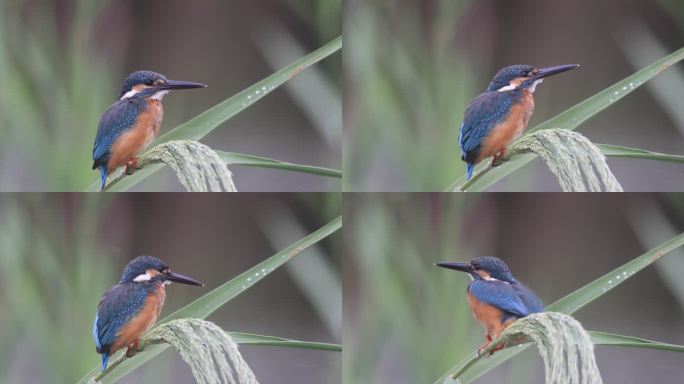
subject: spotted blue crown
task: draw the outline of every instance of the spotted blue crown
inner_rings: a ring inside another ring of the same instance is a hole
[[[169,269],[168,265],[162,261],[152,256],[142,255],[144,256],[139,256],[130,261],[125,268],[121,278],[120,283],[131,282],[138,276],[142,274],[145,274],[148,269],[153,269],[161,271]]]
[[[495,279],[512,283],[517,283],[507,264],[502,260],[496,257],[490,256],[482,256],[476,258],[471,261],[471,265],[476,269],[483,270],[489,273],[491,277],[495,278]]]
[[[167,78],[162,74],[151,71],[146,70],[142,70],[131,73],[125,80],[122,87],[119,97],[120,98],[125,94],[130,91],[131,91],[132,87],[138,84],[152,85],[156,80],[162,80],[167,81]]]
[[[521,77],[528,77],[535,68],[531,65],[518,64],[516,65],[505,67],[498,71],[488,86],[487,91],[495,91],[509,85],[511,80]]]

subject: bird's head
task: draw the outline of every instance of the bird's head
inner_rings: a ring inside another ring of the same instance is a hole
[[[542,68],[538,69],[533,66],[520,64],[506,67],[498,71],[490,83],[487,89],[488,92],[496,91],[503,92],[521,89],[529,90],[530,92],[534,92],[537,85],[541,83],[545,77],[561,73],[579,67],[578,64],[561,65],[557,66]]]
[[[192,82],[167,79],[164,75],[154,72],[153,71],[137,71],[130,74],[124,82],[120,94],[121,100],[135,96],[144,98],[151,97],[161,99],[171,90],[180,89],[203,88],[207,86],[203,84]]]
[[[120,283],[129,283],[158,282],[165,283],[176,282],[184,284],[199,286],[203,286],[204,284],[191,278],[171,271],[167,264],[160,260],[151,256],[138,256],[127,264],[124,270]]]
[[[482,256],[476,258],[469,262],[440,262],[435,265],[445,268],[462,271],[467,273],[474,279],[479,279],[487,281],[497,280],[515,284],[517,282],[506,263],[502,260],[496,257],[490,256]]]

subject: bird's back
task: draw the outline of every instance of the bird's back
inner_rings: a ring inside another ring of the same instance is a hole
[[[520,283],[511,283],[500,281],[495,281],[475,280],[469,285],[468,290],[471,295],[480,302],[493,306],[501,310],[503,318],[513,317],[517,318],[524,317],[532,313],[540,312],[544,310],[543,302],[530,290]]]
[[[528,314],[535,313],[543,312],[545,307],[543,302],[538,297],[535,293],[524,285],[518,281],[514,287],[518,295],[528,311]]]
[[[117,336],[122,327],[138,314],[145,304],[148,295],[153,286],[149,284],[139,283],[121,283],[114,286],[104,294],[99,304],[93,331],[98,353],[108,352],[110,347],[116,342]]]
[[[101,165],[106,164],[111,154],[110,149],[118,137],[133,127],[139,114],[146,109],[146,104],[145,100],[133,97],[118,101],[108,108],[103,114],[100,120],[93,150],[93,163],[92,170]]]
[[[483,140],[487,135],[491,129],[504,119],[509,112],[512,105],[516,98],[511,92],[486,92],[476,97],[466,109],[464,120],[460,131],[459,140],[463,154],[463,160],[470,162],[475,160]]]

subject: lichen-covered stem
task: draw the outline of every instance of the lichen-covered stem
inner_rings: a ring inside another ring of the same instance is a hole
[[[581,134],[573,131],[562,129],[544,129],[524,136],[512,144],[507,150],[502,159],[504,162],[509,160],[514,156],[531,152],[539,155],[549,169],[556,177],[563,191],[570,192],[598,191],[615,192],[623,191],[622,187],[609,168],[604,157],[599,148]],[[476,174],[473,178],[459,187],[454,191],[464,191],[493,168],[489,165]]]
[[[181,184],[190,192],[218,192],[222,191],[231,192],[237,192],[231,173],[219,155],[206,145],[195,141],[170,141],[152,148],[139,158],[136,169],[141,169],[148,165],[162,163],[167,165],[173,170]],[[103,189],[106,191],[117,182],[126,176],[123,171],[112,178]]]

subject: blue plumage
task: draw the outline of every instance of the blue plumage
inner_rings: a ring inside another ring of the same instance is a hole
[[[471,276],[472,280],[468,286],[468,304],[474,316],[484,329],[487,342],[482,348],[487,348],[493,340],[497,339],[505,328],[518,319],[544,310],[544,305],[538,297],[515,278],[505,262],[495,257],[489,256],[476,257],[471,262],[444,262],[435,264],[438,266],[467,273]],[[505,346],[498,346],[488,352],[491,354]]]
[[[500,69],[495,75],[489,84],[486,92],[496,91],[502,88],[510,85],[510,81],[516,78],[521,77],[528,77],[533,74],[535,70],[534,66],[530,65],[522,64],[517,64]]]
[[[545,307],[544,304],[538,296],[523,284],[518,282],[519,283],[514,284],[513,287],[523,303],[530,313],[534,313],[543,312]]]
[[[499,281],[495,281],[473,280],[468,287],[469,292],[479,301],[492,305],[504,311],[504,319],[513,316],[518,318],[526,316],[531,313],[510,283]]]
[[[99,169],[101,176],[101,189],[103,189],[109,172],[121,164],[109,164],[112,147],[120,137],[134,127],[138,116],[147,110],[147,99],[160,92],[162,96],[171,89],[178,89],[204,87],[203,84],[169,80],[164,75],[150,71],[136,71],[129,75],[125,80],[119,95],[119,100],[107,109],[100,120],[93,150],[93,162],[92,169]]]
[[[98,341],[100,344],[100,349],[105,348],[109,345],[114,343],[116,338],[116,334],[120,329],[126,323],[137,314],[144,305],[151,286],[147,286],[143,284],[129,283],[123,283],[116,285],[106,292],[101,301],[98,310],[98,320],[97,324],[98,334]]]
[[[510,112],[512,105],[520,100],[523,95],[522,90],[517,91],[503,92],[491,91],[493,92],[486,92],[476,97],[466,109],[464,120],[460,129],[459,140],[462,152],[462,159],[467,163],[468,171],[468,180],[472,176],[472,172],[483,141],[488,135],[494,127],[503,122]]]
[[[101,187],[103,188],[106,180],[108,171],[107,166],[107,161],[109,160],[111,147],[121,135],[134,127],[136,120],[140,113],[146,110],[147,104],[143,98],[137,97],[132,97],[118,101],[105,111],[100,120],[93,150],[93,164],[92,169],[99,168],[101,173]]]
[[[506,67],[498,71],[488,86],[487,90],[475,98],[466,109],[464,120],[459,130],[459,142],[462,152],[462,158],[467,164],[467,179],[471,178],[475,164],[489,156],[498,156],[505,150],[505,146],[525,129],[532,111],[534,104],[531,98],[524,104],[526,109],[524,121],[512,120],[513,124],[503,127],[508,130],[509,136],[496,137],[494,141],[485,143],[487,148],[483,148],[483,144],[492,131],[501,123],[505,122],[508,117],[514,117],[511,113],[511,107],[522,102],[527,93],[531,96],[537,86],[545,77],[557,74],[578,67],[574,64],[542,68],[538,69],[530,65],[515,65]]]
[[[144,84],[148,86],[152,86],[155,81],[159,80],[168,81],[168,79],[162,74],[147,70],[140,70],[132,73],[125,79],[120,92],[119,98],[123,97],[126,93],[130,91],[135,85],[140,84]]]
[[[147,329],[153,325],[156,320],[156,315],[137,317],[144,311],[154,310],[158,316],[164,303],[165,291],[164,285],[173,282],[198,286],[203,286],[201,282],[171,271],[167,264],[160,260],[151,256],[139,256],[128,263],[118,284],[109,289],[103,296],[99,304],[93,327],[93,335],[98,353],[102,354],[102,370],[106,369],[109,357],[119,349],[125,347],[136,348],[139,339]],[[133,320],[137,320],[131,328],[125,328]],[[152,301],[147,301],[152,294]]]
[[[470,274],[474,280],[468,285],[468,291],[479,301],[493,306],[503,311],[503,321],[510,317],[521,318],[533,313],[541,312],[545,309],[543,303],[537,296],[514,277],[506,263],[500,259],[492,256],[480,256],[467,263],[438,263],[437,265],[447,268],[459,270]]]
[[[155,284],[147,282],[140,283],[130,282],[124,282],[116,285],[106,292],[102,298],[98,307],[98,313],[96,317],[93,331],[97,349],[97,352],[103,354],[103,371],[106,367],[106,365],[110,346],[116,342],[117,334],[121,329],[125,325],[138,314],[145,304],[148,294],[152,293],[156,288]]]

